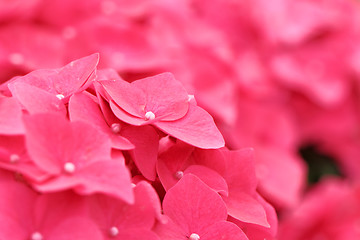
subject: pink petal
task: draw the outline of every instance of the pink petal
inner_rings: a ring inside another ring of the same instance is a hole
[[[256,200],[257,198],[258,202],[262,204],[264,209],[265,209],[266,213],[267,220],[270,226],[271,227],[266,227],[259,225],[253,224],[249,224],[244,222],[240,222],[239,220],[229,217],[230,219],[229,221],[233,222],[243,229],[246,229],[246,234],[249,238],[250,239],[259,240],[263,240],[264,238],[269,239],[274,239],[277,233],[278,221],[277,213],[276,212],[274,208],[268,203],[259,195],[257,195]]]
[[[15,181],[13,173],[0,170],[0,196],[1,194],[0,203],[0,239],[26,239],[34,223],[30,221],[28,221],[32,216],[33,207],[37,197],[37,193],[23,183]]]
[[[99,58],[99,54],[92,54],[92,55],[79,59],[70,63],[64,67],[59,69],[43,69],[34,71],[24,76],[15,79],[8,85],[12,85],[16,82],[26,83],[33,86],[40,88],[46,91],[56,95],[61,93],[66,99],[72,94],[84,90],[91,82],[94,79],[95,75],[94,75]]]
[[[142,181],[138,183],[136,187],[137,187],[141,188],[143,192],[146,192],[147,198],[147,202],[150,203],[155,213],[155,216],[158,221],[158,222],[165,223],[167,218],[162,214],[161,205],[161,204],[158,193],[156,191],[153,186],[148,183],[144,181]]]
[[[257,186],[257,178],[255,172],[254,150],[251,148],[245,148],[238,150],[232,151],[225,149],[205,150],[197,149],[194,153],[193,157],[196,164],[200,164],[208,167],[213,169],[222,175],[226,181],[229,187],[229,191],[242,192],[250,194],[254,194]]]
[[[257,186],[257,179],[255,170],[254,151],[252,148],[243,148],[243,149],[232,151],[224,151],[222,152],[226,161],[226,171],[223,176],[228,184],[229,188],[229,191],[240,191],[252,194],[254,193]]]
[[[83,168],[71,175],[65,174],[58,176],[41,183],[34,185],[36,189],[42,192],[54,192],[72,188],[73,189],[80,194],[84,195],[88,195],[96,193],[101,193],[121,199],[131,204],[133,203],[134,197],[131,185],[129,170],[119,161],[107,160],[105,161],[98,161]]]
[[[0,136],[0,167],[14,172],[18,172],[23,174],[32,181],[36,181],[36,182],[45,180],[49,176],[45,172],[41,171],[32,161],[28,156],[25,144],[25,136]]]
[[[171,73],[163,73],[158,75],[138,80],[131,83],[135,87],[143,90],[146,99],[145,112],[152,111],[155,115],[157,117],[161,118],[162,121],[171,121],[179,119],[183,117],[187,112],[189,108],[188,96],[187,92],[180,82],[175,79]]]
[[[66,97],[76,92],[80,92],[85,89],[86,89],[88,85],[95,77],[96,66],[97,66],[99,59],[99,53],[93,54],[74,61],[61,68],[58,74],[50,77],[53,80],[54,88],[58,93],[62,94]]]
[[[69,123],[63,116],[55,114],[37,114],[30,116],[24,116],[24,120],[27,132],[26,139],[26,145],[30,156],[38,167],[47,173],[56,174],[61,173],[65,163],[70,162],[80,166],[102,159],[110,159],[110,143],[107,137],[89,124],[82,122]]]
[[[76,194],[72,191],[63,191],[59,192],[39,195],[33,207],[33,216],[34,230],[38,231],[42,234],[46,235],[54,229],[56,229],[59,224],[64,221],[67,221],[73,218],[87,218],[88,210],[88,206],[84,198]]]
[[[36,70],[31,72],[24,76],[14,78],[10,81],[8,85],[9,89],[11,89],[11,85],[12,85],[16,83],[25,83],[32,86],[37,87],[46,91],[52,93],[56,95],[58,93],[53,88],[53,84],[51,78],[51,76],[58,74],[58,71],[55,69],[39,69],[41,70]]]
[[[104,239],[100,231],[94,223],[90,219],[78,217],[72,217],[74,218],[64,220],[59,223],[55,225],[51,232],[48,233],[48,236],[43,236],[47,239],[52,240],[67,240],[71,239],[86,240],[92,239],[97,240],[102,240]]]
[[[266,213],[262,205],[256,199],[256,194],[257,180],[255,172],[253,149],[249,148],[245,148],[235,151],[230,151],[226,149],[212,150],[213,151],[203,150],[196,150],[194,156],[194,161],[199,164],[203,164],[217,171],[223,176],[227,183],[229,188],[229,197],[222,197],[225,201],[228,209],[228,214],[242,221],[261,225],[267,227],[269,227],[266,216]]]
[[[159,223],[155,226],[154,230],[161,240],[188,240],[189,235],[187,229],[183,229],[173,221],[169,218],[168,218],[165,223],[161,224]]]
[[[42,235],[44,239],[102,239],[101,233],[97,226],[88,217],[88,205],[84,198],[70,191],[64,191],[51,194],[44,194],[39,196],[33,208],[34,216],[31,218],[35,225],[31,233],[38,232]]]
[[[98,89],[100,89],[103,87],[101,86],[95,82],[94,84],[99,103],[100,108],[103,114],[104,118],[108,125],[110,125],[115,122],[118,122],[118,118],[116,117],[111,109],[109,104],[101,94]]]
[[[238,226],[230,222],[224,221],[220,221],[208,227],[207,231],[202,235],[200,236],[201,240],[222,240],[226,239],[237,240],[248,240],[247,236],[244,233]]]
[[[184,175],[190,173],[196,176],[201,179],[204,183],[217,192],[222,195],[227,196],[228,194],[228,186],[224,178],[215,171],[211,169],[204,166],[198,165],[191,165],[184,171]]]
[[[116,237],[113,237],[113,239],[120,240],[126,239],[127,240],[145,240],[143,239],[150,240],[160,240],[160,238],[152,231],[145,229],[126,229],[128,230],[124,230],[120,231]]]
[[[223,201],[219,195],[205,184],[198,178],[191,174],[186,174],[178,183],[167,192],[163,201],[163,207],[164,213],[172,219],[173,222],[190,235],[193,232],[199,232],[204,231],[210,225],[222,220],[225,220],[227,216],[227,210]]]
[[[155,222],[155,214],[153,202],[149,201],[149,193],[153,194],[147,190],[151,185],[147,183],[143,182],[134,187],[135,202],[131,205],[115,198],[103,195],[95,195],[90,198],[90,211],[91,217],[99,226],[103,231],[104,235],[108,235],[109,231],[113,226],[120,230],[134,229],[134,236],[137,230],[151,230]],[[160,203],[158,199],[158,204]]]
[[[175,145],[159,156],[156,167],[158,175],[162,185],[166,191],[176,184],[178,182],[179,178],[176,177],[177,172],[179,171],[183,172],[187,165],[188,160],[190,156],[194,149],[194,147],[185,143],[181,141],[177,141]]]
[[[23,134],[25,131],[22,121],[22,113],[20,105],[17,102],[15,98],[1,97],[0,98],[0,134],[11,135]]]
[[[212,117],[204,110],[198,106],[190,105],[188,113],[182,118],[178,120],[172,121],[158,121],[153,124],[158,127],[158,128],[170,135],[196,147],[208,149],[213,148],[218,148],[223,147],[225,143],[223,138],[221,134],[217,128],[214,122]]]
[[[8,216],[2,212],[0,214],[0,239],[27,239],[29,236],[29,231],[25,227],[21,225],[17,219],[12,216]]]
[[[223,197],[227,207],[229,215],[243,222],[256,224],[262,226],[267,227],[271,227],[267,221],[266,213],[262,205],[256,199],[249,195],[245,193],[237,192],[230,192],[228,197]]]
[[[124,110],[119,107],[115,102],[111,100],[109,103],[110,105],[110,107],[114,115],[119,119],[127,123],[132,125],[139,126],[148,124],[150,123],[143,118],[137,117],[130,114]]]
[[[118,106],[126,112],[134,117],[142,118],[144,114],[144,109],[146,102],[145,94],[142,90],[123,80],[108,80],[104,81],[100,81],[101,84],[112,99]]]
[[[92,194],[96,192],[102,193],[119,198],[132,205],[134,201],[134,196],[131,184],[130,174],[128,170],[125,165],[118,161],[110,160],[108,161],[99,161],[92,164],[83,170],[79,175],[83,184],[83,187],[75,189],[80,193],[85,194]]]
[[[129,151],[136,165],[145,178],[150,179],[148,180],[154,181],[156,176],[156,166],[157,156],[159,144],[159,137],[155,129],[151,126],[139,126],[141,127],[126,126],[123,130],[122,135],[128,139],[135,145],[135,149]]]
[[[28,112],[32,114],[39,113],[53,112],[57,112],[66,116],[67,112],[64,105],[61,100],[57,98],[55,94],[52,94],[44,90],[34,86],[24,83],[19,82],[15,82],[15,83],[9,86],[12,94],[25,108]]]
[[[101,131],[106,134],[110,137],[112,142],[112,146],[115,148],[125,150],[132,149],[135,147],[127,139],[118,134],[113,133],[110,128],[107,124],[100,110],[99,105],[94,102],[91,98],[82,93],[79,93],[72,96],[69,101],[69,113],[71,121],[84,121],[89,123],[96,127]]]

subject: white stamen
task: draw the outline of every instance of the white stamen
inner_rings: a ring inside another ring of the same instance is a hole
[[[75,165],[73,163],[69,162],[68,162],[64,164],[64,171],[67,173],[71,174],[75,172]]]
[[[184,174],[183,171],[177,171],[175,174],[175,178],[180,179],[182,178]]]
[[[15,65],[19,65],[23,64],[25,60],[23,55],[19,53],[14,53],[10,54],[8,58],[11,63]]]
[[[155,114],[153,112],[149,111],[145,113],[145,120],[151,120],[155,119]]]
[[[112,132],[116,134],[120,132],[121,128],[121,125],[118,123],[113,123],[111,126],[111,128]]]
[[[114,226],[110,228],[109,231],[109,235],[113,237],[117,236],[119,232],[118,228]]]
[[[132,188],[136,187],[136,184],[135,183],[131,183]]]
[[[31,240],[43,240],[43,238],[42,234],[38,232],[34,232],[31,236]]]
[[[194,95],[188,95],[188,102],[189,102],[195,98]]]
[[[200,238],[200,236],[198,234],[194,233],[192,233],[188,239],[191,240],[199,240]]]
[[[10,163],[17,163],[20,159],[19,155],[15,154],[11,154],[10,157]]]
[[[56,97],[60,100],[64,99],[64,95],[62,94],[57,94]]]

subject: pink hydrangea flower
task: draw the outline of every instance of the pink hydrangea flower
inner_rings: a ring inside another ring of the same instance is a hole
[[[0,171],[0,189],[1,193],[0,204],[0,239],[27,239],[34,240],[49,239],[53,240],[70,239],[78,239],[82,240],[89,239],[102,240],[101,233],[93,221],[88,218],[83,199],[71,192],[62,192],[51,194],[47,194],[41,195],[36,192],[21,182],[16,182],[9,172]]]
[[[167,224],[158,224],[154,231],[164,240],[171,239],[185,240],[230,239],[246,240],[247,238],[243,232],[234,224],[226,221],[227,213],[226,207],[220,196],[195,176],[191,174],[187,174],[172,188],[167,193],[163,201],[163,206],[164,214],[168,216],[169,220]]]
[[[124,200],[130,203],[133,202],[133,195],[130,182],[130,175],[126,167],[122,162],[111,159],[110,152],[111,148],[110,141],[104,134],[85,122],[69,122],[60,115],[52,114],[38,114],[30,116],[24,116],[24,120],[26,128],[26,145],[29,155],[35,164],[44,172],[49,176],[46,180],[39,182],[32,182],[33,186],[38,190],[42,192],[51,192],[72,189],[81,194],[91,194],[101,192]]]
[[[135,202],[131,205],[120,200],[102,195],[96,195],[89,197],[89,205],[90,217],[98,224],[99,228],[103,230],[104,239],[125,239],[138,240],[142,239],[157,240],[159,239],[155,233],[151,230],[156,221],[156,216],[161,214],[160,211],[160,202],[154,189],[146,182],[143,181],[136,184],[134,188]],[[157,202],[148,201],[153,198],[157,198]]]
[[[203,148],[218,148],[224,146],[224,141],[221,134],[216,127],[211,117],[206,111],[199,107],[190,99],[186,91],[179,82],[175,80],[171,74],[167,73],[135,81],[131,83],[121,80],[109,80],[100,82],[109,96],[109,100],[110,106],[116,116],[123,121],[136,126],[151,124],[155,125],[156,127],[172,136],[195,146]]]

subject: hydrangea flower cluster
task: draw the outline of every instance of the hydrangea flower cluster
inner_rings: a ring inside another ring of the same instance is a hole
[[[233,151],[224,148],[224,140],[209,113],[197,105],[196,101],[169,72],[128,83],[110,69],[97,71],[99,55],[93,54],[72,62],[62,68],[37,70],[23,76],[14,78],[3,85],[0,132],[1,136],[1,192],[0,233],[1,239],[135,239],[222,239],[227,238],[243,240],[248,239],[242,229],[248,227],[251,234],[258,234],[260,238],[274,235],[277,223],[275,211],[256,190],[257,182],[252,149]],[[264,233],[252,230],[255,226],[262,229]]]
[[[197,240],[201,239],[302,240],[360,239],[359,219],[360,143],[360,2],[356,0],[297,1],[289,0],[155,0],[11,0],[0,1],[0,192],[0,238],[20,240],[75,239],[172,239]],[[334,171],[339,177],[326,178],[321,175]],[[335,169],[328,166],[329,161]]]

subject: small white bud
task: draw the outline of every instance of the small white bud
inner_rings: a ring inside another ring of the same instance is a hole
[[[116,134],[120,132],[121,128],[121,125],[118,123],[113,123],[111,126],[111,128],[112,132]]]
[[[192,233],[188,239],[191,240],[200,240],[200,236],[198,234],[194,233]]]
[[[71,174],[75,172],[75,165],[73,163],[69,162],[68,162],[64,164],[64,171],[67,173]]]
[[[38,232],[34,232],[31,236],[31,240],[43,240],[43,238],[42,234]]]
[[[188,102],[189,102],[195,98],[194,95],[188,95]]]
[[[145,113],[145,120],[151,120],[155,119],[155,114],[153,112],[149,111]]]
[[[177,171],[175,174],[175,178],[179,179],[180,180],[183,176],[184,175],[183,171]]]
[[[62,94],[57,94],[56,97],[60,100],[64,99],[64,95]]]
[[[113,237],[117,236],[119,233],[119,231],[117,227],[114,226],[110,228],[109,231],[109,235]]]

